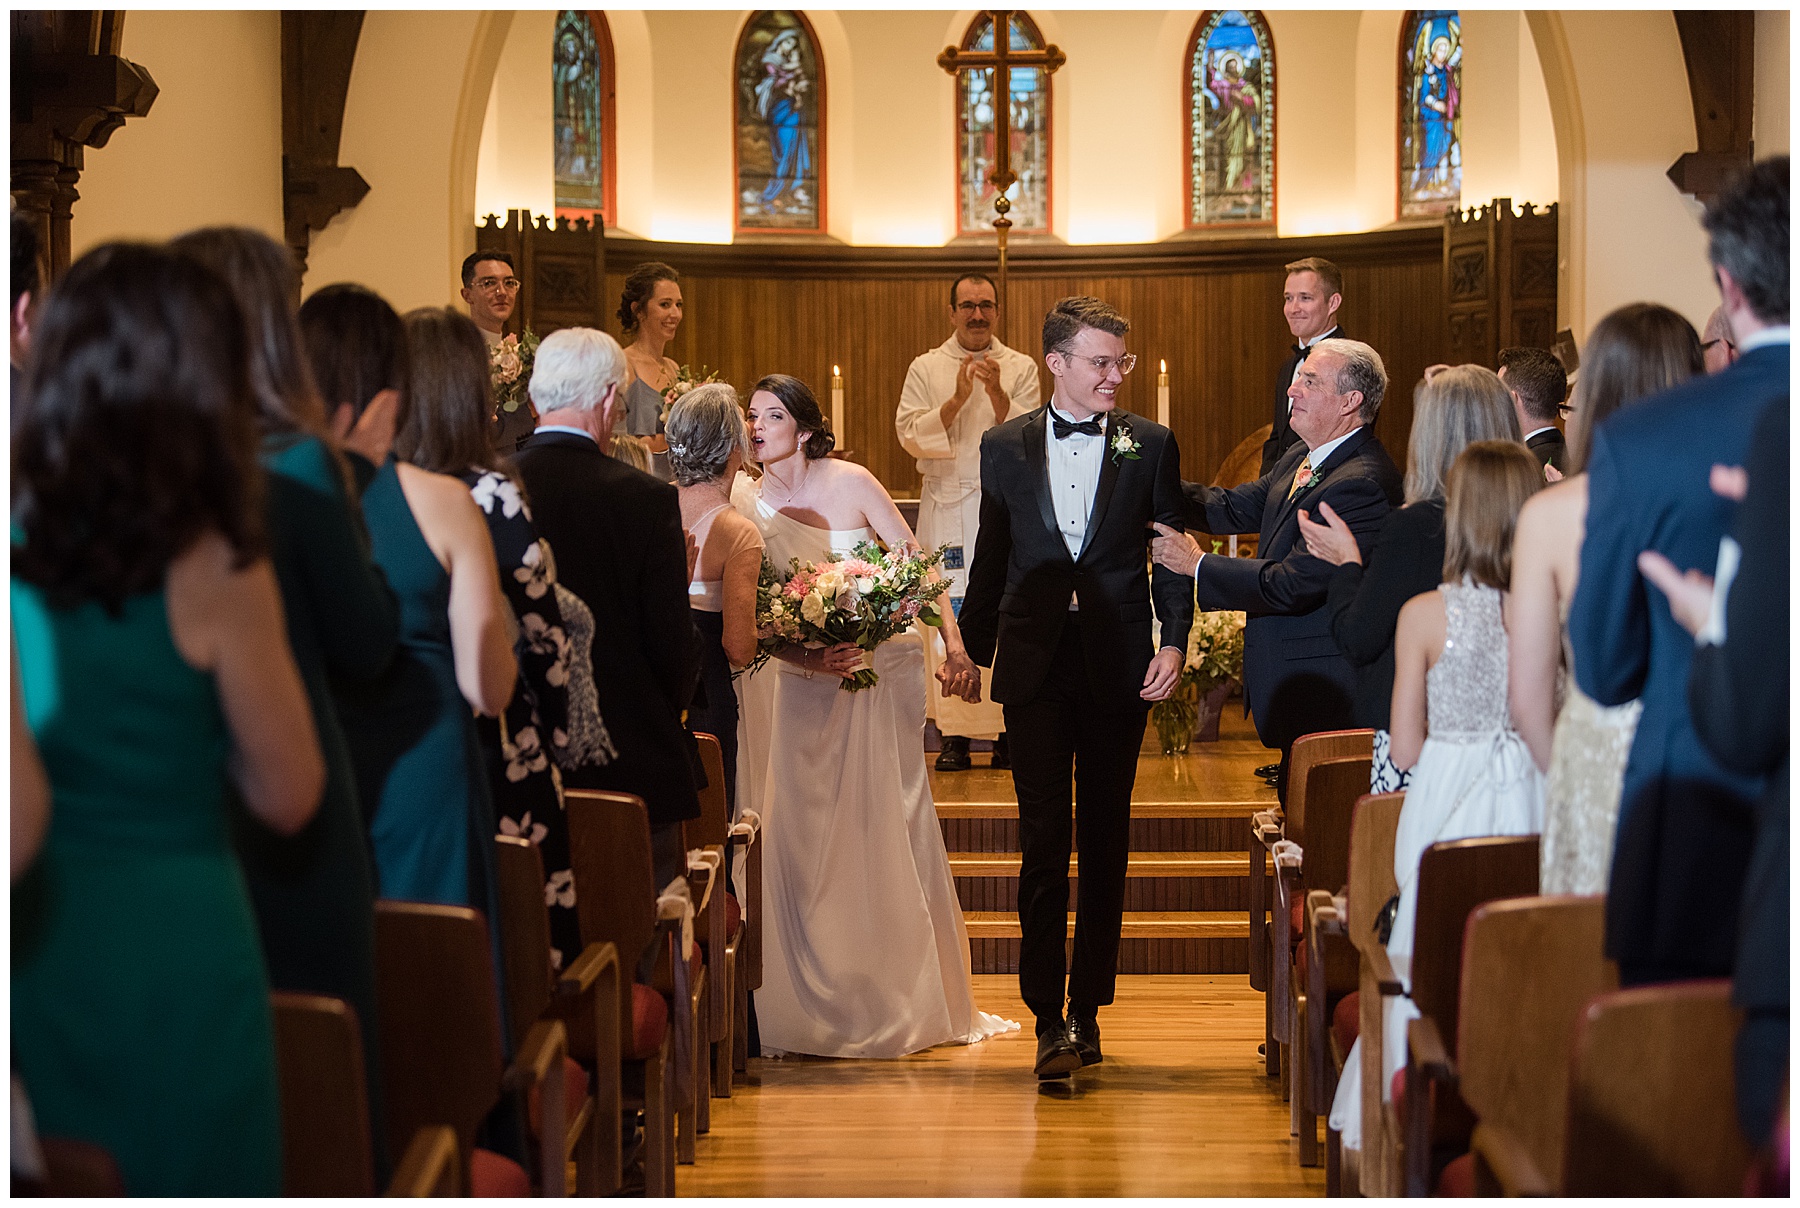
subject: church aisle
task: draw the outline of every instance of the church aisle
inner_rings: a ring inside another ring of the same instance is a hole
[[[755,1060],[730,1100],[712,1101],[712,1132],[698,1139],[698,1165],[677,1170],[679,1195],[916,1196],[1124,1195],[1155,1196],[1321,1195],[1324,1170],[1298,1168],[1279,1082],[1265,1078],[1257,1051],[1263,1024],[1262,1000],[1242,975],[1121,975],[1117,1002],[1100,1014],[1105,1061],[1065,1082],[1039,1085],[1031,1074],[1033,1040],[1014,976],[977,975],[976,1005],[1026,1023],[1026,1030],[967,1047],[945,1047],[886,1063],[819,1059]]]

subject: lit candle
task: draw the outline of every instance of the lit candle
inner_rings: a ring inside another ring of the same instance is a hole
[[[837,449],[847,448],[844,429],[844,384],[840,367],[834,363],[832,370],[831,399],[832,412],[831,417],[833,434],[836,438]]]
[[[1157,422],[1166,427],[1170,425],[1170,403],[1169,380],[1166,360],[1159,360],[1159,372],[1157,384]]]

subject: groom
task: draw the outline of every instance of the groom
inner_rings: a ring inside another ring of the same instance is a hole
[[[979,531],[961,617],[965,645],[976,664],[992,666],[991,698],[1002,704],[1011,746],[1022,855],[1019,889],[1021,997],[1036,1016],[1038,1078],[1060,1078],[1101,1059],[1096,1009],[1112,1002],[1129,850],[1130,801],[1149,704],[1169,696],[1181,673],[1194,604],[1192,582],[1160,567],[1147,574],[1148,526],[1153,520],[1179,528],[1183,511],[1177,444],[1166,427],[1115,410],[1115,394],[1137,359],[1125,347],[1128,319],[1098,298],[1070,297],[1058,302],[1044,319],[1041,347],[1055,386],[1049,405],[990,429],[982,439]],[[1071,829],[1080,852],[1073,966],[1067,978],[1068,1013],[1063,1014]],[[1163,646],[1152,655],[1152,596]]]

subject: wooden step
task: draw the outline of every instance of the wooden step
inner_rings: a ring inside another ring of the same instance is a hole
[[[1127,877],[1241,877],[1249,874],[1249,858],[1247,852],[1131,852]],[[1015,853],[951,853],[948,858],[954,877],[1017,877],[1020,869],[1020,857]],[[1070,859],[1070,876],[1077,876],[1079,859],[1078,852]],[[1273,863],[1265,856],[1266,867],[1272,871]]]
[[[1259,811],[1274,808],[1278,802],[1271,788],[1263,795],[1211,800],[1132,800],[1130,815],[1134,818],[1248,818]],[[1015,820],[1019,815],[1015,798],[975,801],[935,802],[939,819],[994,818]]]
[[[1171,939],[1248,939],[1248,918],[1244,912],[1125,912],[1123,919],[1121,938],[1127,940]],[[1016,939],[1021,935],[1017,914],[993,912],[964,912],[965,923],[971,940]],[[1070,935],[1074,932],[1075,920],[1071,913],[1068,924]]]

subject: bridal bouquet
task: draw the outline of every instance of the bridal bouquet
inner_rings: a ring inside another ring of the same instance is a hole
[[[944,547],[929,555],[909,547],[885,551],[874,542],[861,542],[847,559],[816,564],[792,560],[785,577],[765,558],[759,583],[757,605],[759,652],[752,670],[775,652],[791,645],[815,650],[849,641],[868,653],[920,620],[929,625],[942,624],[935,601],[945,586],[930,575],[944,555]],[[841,690],[856,691],[875,686],[879,676],[868,664],[841,682]]]
[[[678,369],[675,379],[661,391],[662,399],[659,417],[666,422],[669,411],[682,396],[697,386],[724,380],[717,372],[703,365],[698,375],[689,365],[681,364]]]
[[[509,413],[515,412],[528,401],[528,386],[539,338],[527,328],[522,337],[510,333],[489,348],[490,373],[494,397],[499,408]]]

